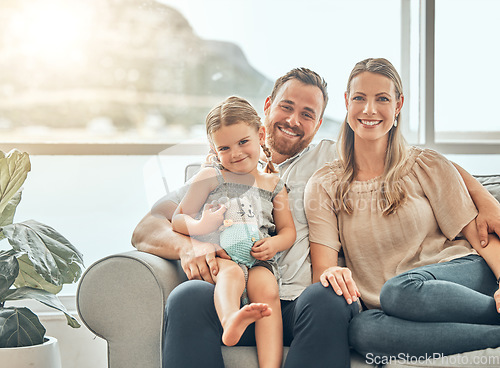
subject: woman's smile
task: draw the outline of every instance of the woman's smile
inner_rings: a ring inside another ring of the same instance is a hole
[[[370,127],[379,125],[382,121],[383,120],[372,120],[358,119],[358,120],[361,124],[365,126],[369,126]]]

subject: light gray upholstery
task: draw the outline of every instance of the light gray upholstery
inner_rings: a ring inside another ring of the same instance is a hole
[[[172,289],[186,278],[176,261],[169,261],[153,255],[134,250],[129,252],[113,255],[98,261],[89,267],[81,278],[77,293],[77,302],[78,312],[83,323],[94,333],[108,342],[108,367],[113,368],[161,368],[161,353],[163,318],[163,312],[167,298]],[[255,347],[222,347],[226,368],[258,368],[256,351]],[[359,355],[353,354],[353,367],[363,367],[367,366]],[[285,347],[285,356],[289,348]]]
[[[84,324],[94,333],[108,342],[108,365],[113,368],[160,367],[163,318],[165,302],[171,290],[183,280],[176,261],[169,261],[153,255],[133,250],[129,252],[110,256],[100,260],[87,269],[80,281],[77,293],[77,304],[78,312]]]
[[[163,314],[167,298],[172,289],[186,278],[177,261],[169,261],[153,255],[134,250],[129,252],[109,256],[96,262],[87,269],[80,281],[77,293],[77,302],[78,312],[82,321],[92,332],[106,340],[108,344],[108,356],[109,368],[161,368],[161,352],[163,325]],[[389,367],[444,367],[457,366],[449,363],[463,363],[459,366],[500,366],[500,348],[471,352],[438,359],[433,362],[405,362],[399,359],[388,363]],[[229,368],[254,368],[258,367],[255,347],[223,347],[225,365]],[[496,198],[500,200],[500,175],[479,178]],[[363,357],[353,353],[351,360],[353,368],[369,366]]]

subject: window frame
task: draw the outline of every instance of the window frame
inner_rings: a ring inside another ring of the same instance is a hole
[[[419,115],[420,119],[419,124],[419,145],[436,150],[444,154],[498,154],[499,150],[499,146],[498,142],[491,142],[485,141],[480,143],[472,142],[436,142],[435,119],[435,86],[434,82],[435,68],[435,10],[436,0],[420,0],[420,78]]]

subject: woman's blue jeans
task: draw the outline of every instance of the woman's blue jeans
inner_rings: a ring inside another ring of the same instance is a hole
[[[294,301],[282,301],[281,307],[283,320],[284,340],[285,345],[290,346],[285,364],[286,368],[298,367],[296,368],[311,367],[320,368],[350,367],[349,347],[347,337],[349,322],[359,309],[357,302],[348,305],[343,297],[336,295],[331,287],[326,288],[318,283],[310,286]],[[222,328],[214,307],[214,286],[208,282],[194,280],[183,283],[174,289],[168,298],[165,313],[163,356],[163,368],[183,368],[223,368],[224,364],[221,349]],[[243,346],[255,346],[254,325],[248,327],[238,345]]]
[[[391,279],[383,286],[380,297],[382,310],[367,310],[354,317],[349,328],[349,342],[361,355],[379,357],[393,357],[403,354],[413,357],[427,357],[437,354],[449,355],[463,352],[500,346],[500,315],[496,310],[493,294],[498,288],[495,276],[483,258],[477,255],[470,255],[452,261],[425,266],[406,272]]]

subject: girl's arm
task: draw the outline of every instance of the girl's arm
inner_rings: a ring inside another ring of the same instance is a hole
[[[289,206],[288,195],[285,187],[274,197],[273,202],[273,217],[276,228],[277,235],[259,240],[253,245],[251,253],[254,258],[261,260],[267,260],[272,258],[277,253],[290,248],[294,244],[296,237],[296,231],[292,215]]]
[[[194,218],[204,205],[211,191],[215,189],[217,183],[214,168],[204,168],[195,177],[186,194],[177,208],[172,219],[172,227],[174,231],[190,236],[207,234],[216,230],[223,223],[225,207],[215,208],[206,205],[201,217],[199,220]]]
[[[463,228],[462,233],[470,243],[475,250],[483,257],[498,280],[500,277],[500,238],[495,234],[489,234],[489,245],[485,248],[481,246],[476,224],[476,220],[475,219]],[[497,310],[500,314],[500,289],[495,292],[494,296]]]
[[[353,280],[351,271],[347,268],[338,266],[338,251],[318,243],[310,242],[310,251],[313,276],[313,283],[320,282],[325,287],[331,286],[338,296],[343,295],[349,305],[350,304],[356,301],[361,295],[354,280]]]

